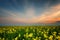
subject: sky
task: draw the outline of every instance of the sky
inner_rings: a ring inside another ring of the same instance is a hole
[[[0,24],[50,24],[60,22],[60,0],[0,0]]]

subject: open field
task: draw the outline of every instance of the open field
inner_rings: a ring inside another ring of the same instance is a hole
[[[4,27],[0,27],[0,40],[60,40],[60,27],[58,26],[2,26]]]

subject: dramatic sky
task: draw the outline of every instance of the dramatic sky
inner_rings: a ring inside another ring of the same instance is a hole
[[[38,24],[41,23],[39,24],[43,23],[44,24],[55,23],[59,21],[60,21],[60,0],[0,0],[0,24],[23,24],[21,23],[28,24]]]

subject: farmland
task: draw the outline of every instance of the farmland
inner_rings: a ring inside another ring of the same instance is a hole
[[[0,27],[0,40],[60,40],[60,27],[58,26],[2,26],[4,27]]]

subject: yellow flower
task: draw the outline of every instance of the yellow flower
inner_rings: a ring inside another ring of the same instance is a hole
[[[26,36],[24,37],[28,38],[28,33],[27,33],[23,35]]]
[[[0,37],[0,39],[1,39],[1,38]]]
[[[5,40],[5,38],[1,39],[4,40]]]
[[[44,36],[45,38],[49,38],[48,37],[45,33]]]
[[[49,39],[44,39],[47,40]]]
[[[40,40],[39,37],[35,37],[37,38],[33,38],[33,40]]]
[[[41,39],[41,37],[38,38]]]
[[[38,40],[35,38],[33,38],[33,40]]]
[[[15,40],[18,40],[18,37],[16,37]]]
[[[53,40],[53,36],[51,34],[49,38],[51,40]]]
[[[53,32],[53,34],[57,34],[57,32]]]
[[[32,37],[33,35],[33,33],[31,33],[30,32],[29,37]]]
[[[14,40],[13,38],[12,40]]]
[[[23,38],[23,40],[24,40],[24,39]]]
[[[60,40],[60,36],[57,36],[57,39]]]
[[[13,29],[14,32],[17,32],[15,31],[17,30]]]
[[[18,37],[22,36],[20,35],[19,33]]]

